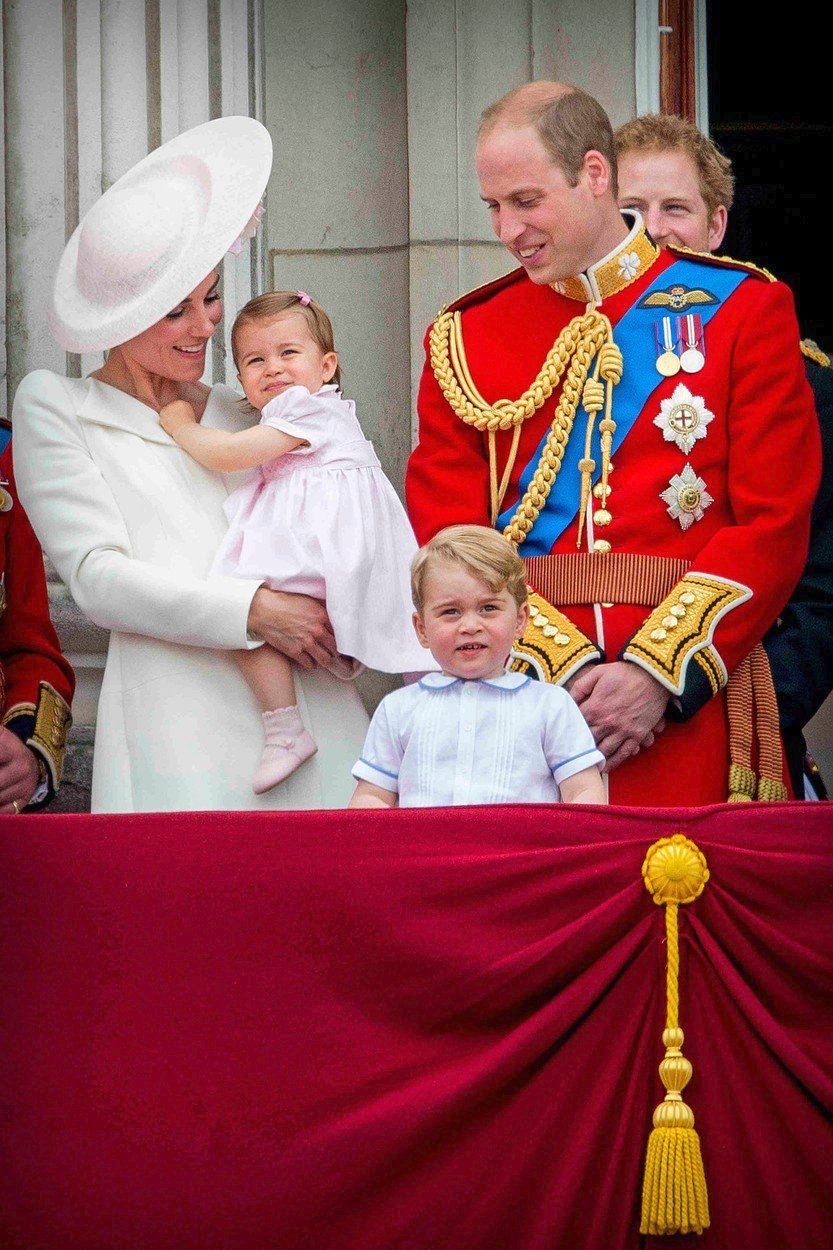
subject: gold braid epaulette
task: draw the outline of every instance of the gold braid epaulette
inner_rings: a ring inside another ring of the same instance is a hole
[[[778,281],[777,277],[769,270],[748,261],[743,261],[725,254],[718,254],[711,252],[691,249],[681,244],[674,244],[668,250],[675,254],[698,258],[710,263],[726,265],[745,270],[758,275],[770,282]]]
[[[817,364],[827,368],[831,367],[831,357],[821,349],[813,340],[807,339],[803,339],[800,343],[800,348],[803,355]]]
[[[606,345],[618,356],[618,372],[621,373],[621,358],[612,342],[612,330],[608,318],[594,310],[574,318],[562,329],[535,380],[517,400],[501,399],[490,405],[480,394],[469,372],[463,343],[460,311],[442,311],[431,328],[429,343],[431,366],[444,396],[456,415],[465,423],[488,434],[492,515],[494,525],[515,459],[522,423],[542,408],[564,378],[562,391],[539,464],[504,533],[517,546],[529,534],[554,484],[592,363]],[[513,442],[499,487],[497,482],[495,432],[514,430]],[[617,374],[617,366],[611,361],[611,373]]]

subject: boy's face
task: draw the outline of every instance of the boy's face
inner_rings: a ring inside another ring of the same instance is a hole
[[[503,674],[507,657],[515,639],[523,633],[529,614],[527,603],[519,607],[505,588],[495,592],[484,582],[463,567],[451,562],[436,560],[429,565],[424,581],[422,612],[414,614],[414,624],[420,643],[429,649],[446,674],[465,679],[495,678]]]
[[[236,346],[239,368],[238,377],[249,402],[259,411],[290,386],[302,385],[313,394],[333,378],[338,362],[335,352],[323,352],[312,336],[306,319],[302,313],[287,311],[270,320],[243,323],[236,334]]]

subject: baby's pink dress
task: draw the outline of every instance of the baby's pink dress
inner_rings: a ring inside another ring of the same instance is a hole
[[[267,404],[261,414],[261,423],[309,443],[250,472],[242,486],[231,494],[224,505],[230,528],[217,553],[212,570],[214,574],[264,580],[271,589],[310,595],[325,601],[340,652],[380,671],[397,673],[437,668],[429,652],[417,642],[412,623],[413,607],[410,592],[410,563],[418,548],[409,521],[355,415],[354,403],[344,399],[336,386],[328,384],[313,394],[301,386],[292,386]]]

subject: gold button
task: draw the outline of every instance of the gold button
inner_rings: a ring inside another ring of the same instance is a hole
[[[609,525],[612,521],[612,515],[605,509],[598,509],[594,514],[594,523],[602,527]]]
[[[596,499],[602,500],[606,500],[606,498],[611,492],[611,488],[608,484],[607,490],[600,481],[593,488],[593,494]]]
[[[662,620],[662,625],[668,629],[677,627],[678,623],[677,618],[671,615],[667,615]]]
[[[678,618],[682,618],[686,616],[687,612],[686,608],[682,606],[676,605],[670,608],[671,614]]]
[[[614,601],[608,602],[602,602],[600,606],[607,609],[614,607]]]
[[[548,619],[545,615],[541,613],[537,613],[533,618],[533,623],[537,626],[542,626],[548,624]]]
[[[692,605],[695,601],[695,596],[690,592],[684,592],[680,597],[680,602],[685,605]]]
[[[611,549],[611,543],[606,540],[598,539],[593,542],[593,551],[599,553],[608,553]]]
[[[666,636],[666,630],[659,628],[652,631],[650,636],[652,640],[659,642],[665,640]]]
[[[554,637],[557,633],[557,627],[550,624],[548,624],[543,627],[543,632],[546,637]]]
[[[568,635],[561,633],[557,633],[554,639],[554,642],[560,645],[566,645],[570,643],[570,638]]]

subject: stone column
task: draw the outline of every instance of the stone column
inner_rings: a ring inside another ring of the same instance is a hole
[[[6,395],[9,413],[18,381],[33,368],[45,367],[77,378],[100,366],[103,354],[66,355],[53,340],[45,320],[53,277],[63,246],[80,218],[106,188],[158,143],[211,117],[235,114],[258,116],[263,104],[260,0],[70,0],[46,5],[28,0],[5,0],[2,10],[3,75],[0,84],[5,107],[2,192],[6,208],[5,263],[0,274],[6,281],[0,312],[6,319]],[[64,786],[55,806],[61,810],[85,810],[89,804],[89,775],[95,713],[108,635],[82,616],[53,570],[47,567],[52,615],[78,678]],[[231,312],[263,284],[265,245],[260,241],[222,264],[224,291]],[[215,338],[205,380],[233,380],[225,321]]]

